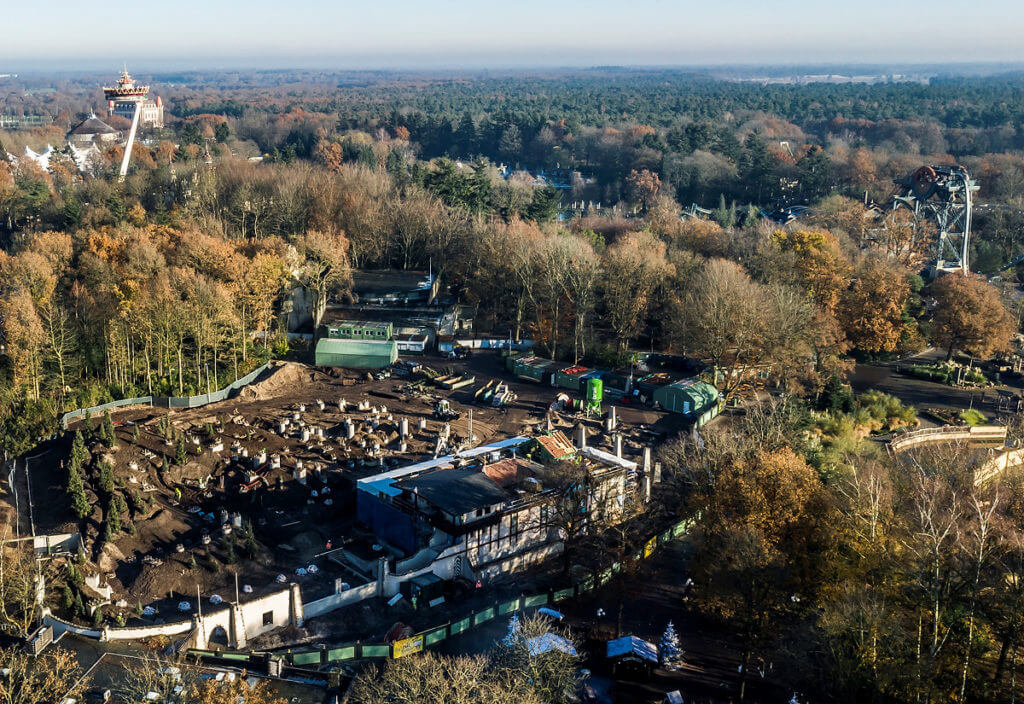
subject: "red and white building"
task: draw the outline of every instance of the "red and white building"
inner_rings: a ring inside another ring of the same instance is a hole
[[[117,115],[132,121],[137,106],[141,110],[140,119],[140,126],[164,127],[164,110],[161,99],[157,97],[153,100],[149,98],[149,86],[136,84],[125,68],[116,85],[102,88],[108,105],[108,116]]]

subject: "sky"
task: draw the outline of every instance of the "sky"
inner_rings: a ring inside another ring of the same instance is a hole
[[[704,65],[743,64],[1024,62],[1024,3],[1019,0],[899,2],[876,0],[701,0],[587,0],[476,0],[171,0],[103,4],[65,0],[0,0],[0,72],[37,69],[104,70],[125,62],[142,70],[239,68],[413,69],[555,67],[607,65]]]

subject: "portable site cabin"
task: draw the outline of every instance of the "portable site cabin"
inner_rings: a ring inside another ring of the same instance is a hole
[[[718,415],[720,409],[719,394],[714,386],[695,379],[687,379],[662,386],[654,390],[653,400],[666,410],[684,415],[698,427],[703,425]]]
[[[390,340],[393,336],[393,324],[389,322],[380,322],[349,320],[343,320],[327,327],[327,337],[338,339],[369,340],[379,341],[384,340]]]
[[[437,602],[438,598],[443,601],[445,589],[445,582],[433,571],[416,576],[400,584],[401,593],[415,603],[417,608],[422,608]]]
[[[315,364],[319,366],[329,366],[362,369],[380,369],[391,365],[398,359],[397,343],[393,340],[381,341],[321,338],[316,345],[315,354]]]
[[[394,337],[400,354],[425,354],[429,339],[427,335],[400,334]]]

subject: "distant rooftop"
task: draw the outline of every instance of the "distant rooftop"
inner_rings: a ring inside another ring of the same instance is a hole
[[[375,270],[358,270],[353,272],[353,292],[362,296],[368,295],[375,296],[390,294],[400,294],[429,289],[431,281],[428,272],[421,271]]]
[[[116,130],[99,119],[94,115],[90,115],[89,117],[81,121],[70,130],[69,135],[86,136],[104,134],[115,134]]]

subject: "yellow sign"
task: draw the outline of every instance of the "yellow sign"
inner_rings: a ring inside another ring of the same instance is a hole
[[[401,640],[395,641],[393,645],[393,658],[397,659],[402,657],[423,651],[424,645],[424,637],[420,635]]]
[[[656,547],[657,543],[656,537],[652,538],[645,544],[643,554],[644,558],[649,557],[654,551]]]

